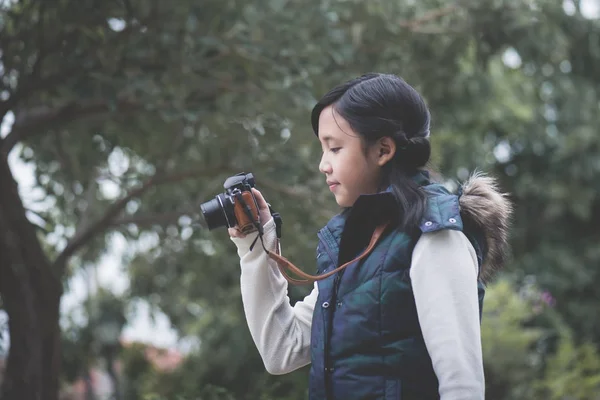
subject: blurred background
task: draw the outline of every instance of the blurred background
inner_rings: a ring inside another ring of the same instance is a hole
[[[239,259],[225,229],[208,231],[198,207],[222,191],[225,178],[242,171],[255,173],[258,188],[284,218],[282,246],[286,257],[313,274],[317,231],[338,209],[317,168],[321,149],[310,128],[309,113],[316,100],[335,84],[373,70],[401,75],[424,95],[432,111],[433,166],[451,189],[477,169],[496,175],[516,205],[510,262],[488,287],[482,326],[487,399],[600,399],[600,97],[600,1],[594,0],[180,0],[171,3],[151,0],[0,0],[0,365],[1,399],[18,400],[189,400],[302,400],[307,398],[307,368],[280,377],[266,374],[244,320],[239,288]],[[311,288],[290,288],[291,302],[301,299]]]

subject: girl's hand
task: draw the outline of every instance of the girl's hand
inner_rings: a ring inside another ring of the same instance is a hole
[[[263,226],[272,218],[269,208],[266,201],[260,192],[255,188],[251,188],[252,192],[255,197],[258,204],[259,214],[260,221]],[[228,228],[228,232],[231,237],[240,238],[244,238],[246,235],[242,233],[236,224],[236,226],[232,228]]]

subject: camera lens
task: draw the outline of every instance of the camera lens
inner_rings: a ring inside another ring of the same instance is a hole
[[[213,199],[200,205],[200,208],[206,222],[209,230],[212,230],[221,227],[233,227],[237,222],[233,210],[233,205],[230,198],[224,194],[219,194]]]
[[[219,227],[228,225],[220,202],[219,201],[218,197],[202,204],[201,204],[200,208],[206,222],[209,230],[212,230]]]

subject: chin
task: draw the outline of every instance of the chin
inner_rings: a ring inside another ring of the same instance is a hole
[[[335,196],[336,203],[341,207],[343,208],[347,208],[352,207],[357,198],[352,199],[352,198],[345,193],[337,193]]]
[[[342,200],[339,200],[339,201],[336,199],[337,204],[341,207],[343,208],[347,208],[352,206],[352,204],[350,204],[346,201]]]

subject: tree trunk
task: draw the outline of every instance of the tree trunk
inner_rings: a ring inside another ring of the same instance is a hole
[[[37,237],[35,228],[28,220],[13,177],[5,157],[0,156],[0,295],[9,318],[10,347],[0,399],[5,400],[57,400],[59,392],[60,350],[59,306],[62,293],[61,279],[51,270],[51,264],[44,252]]]

